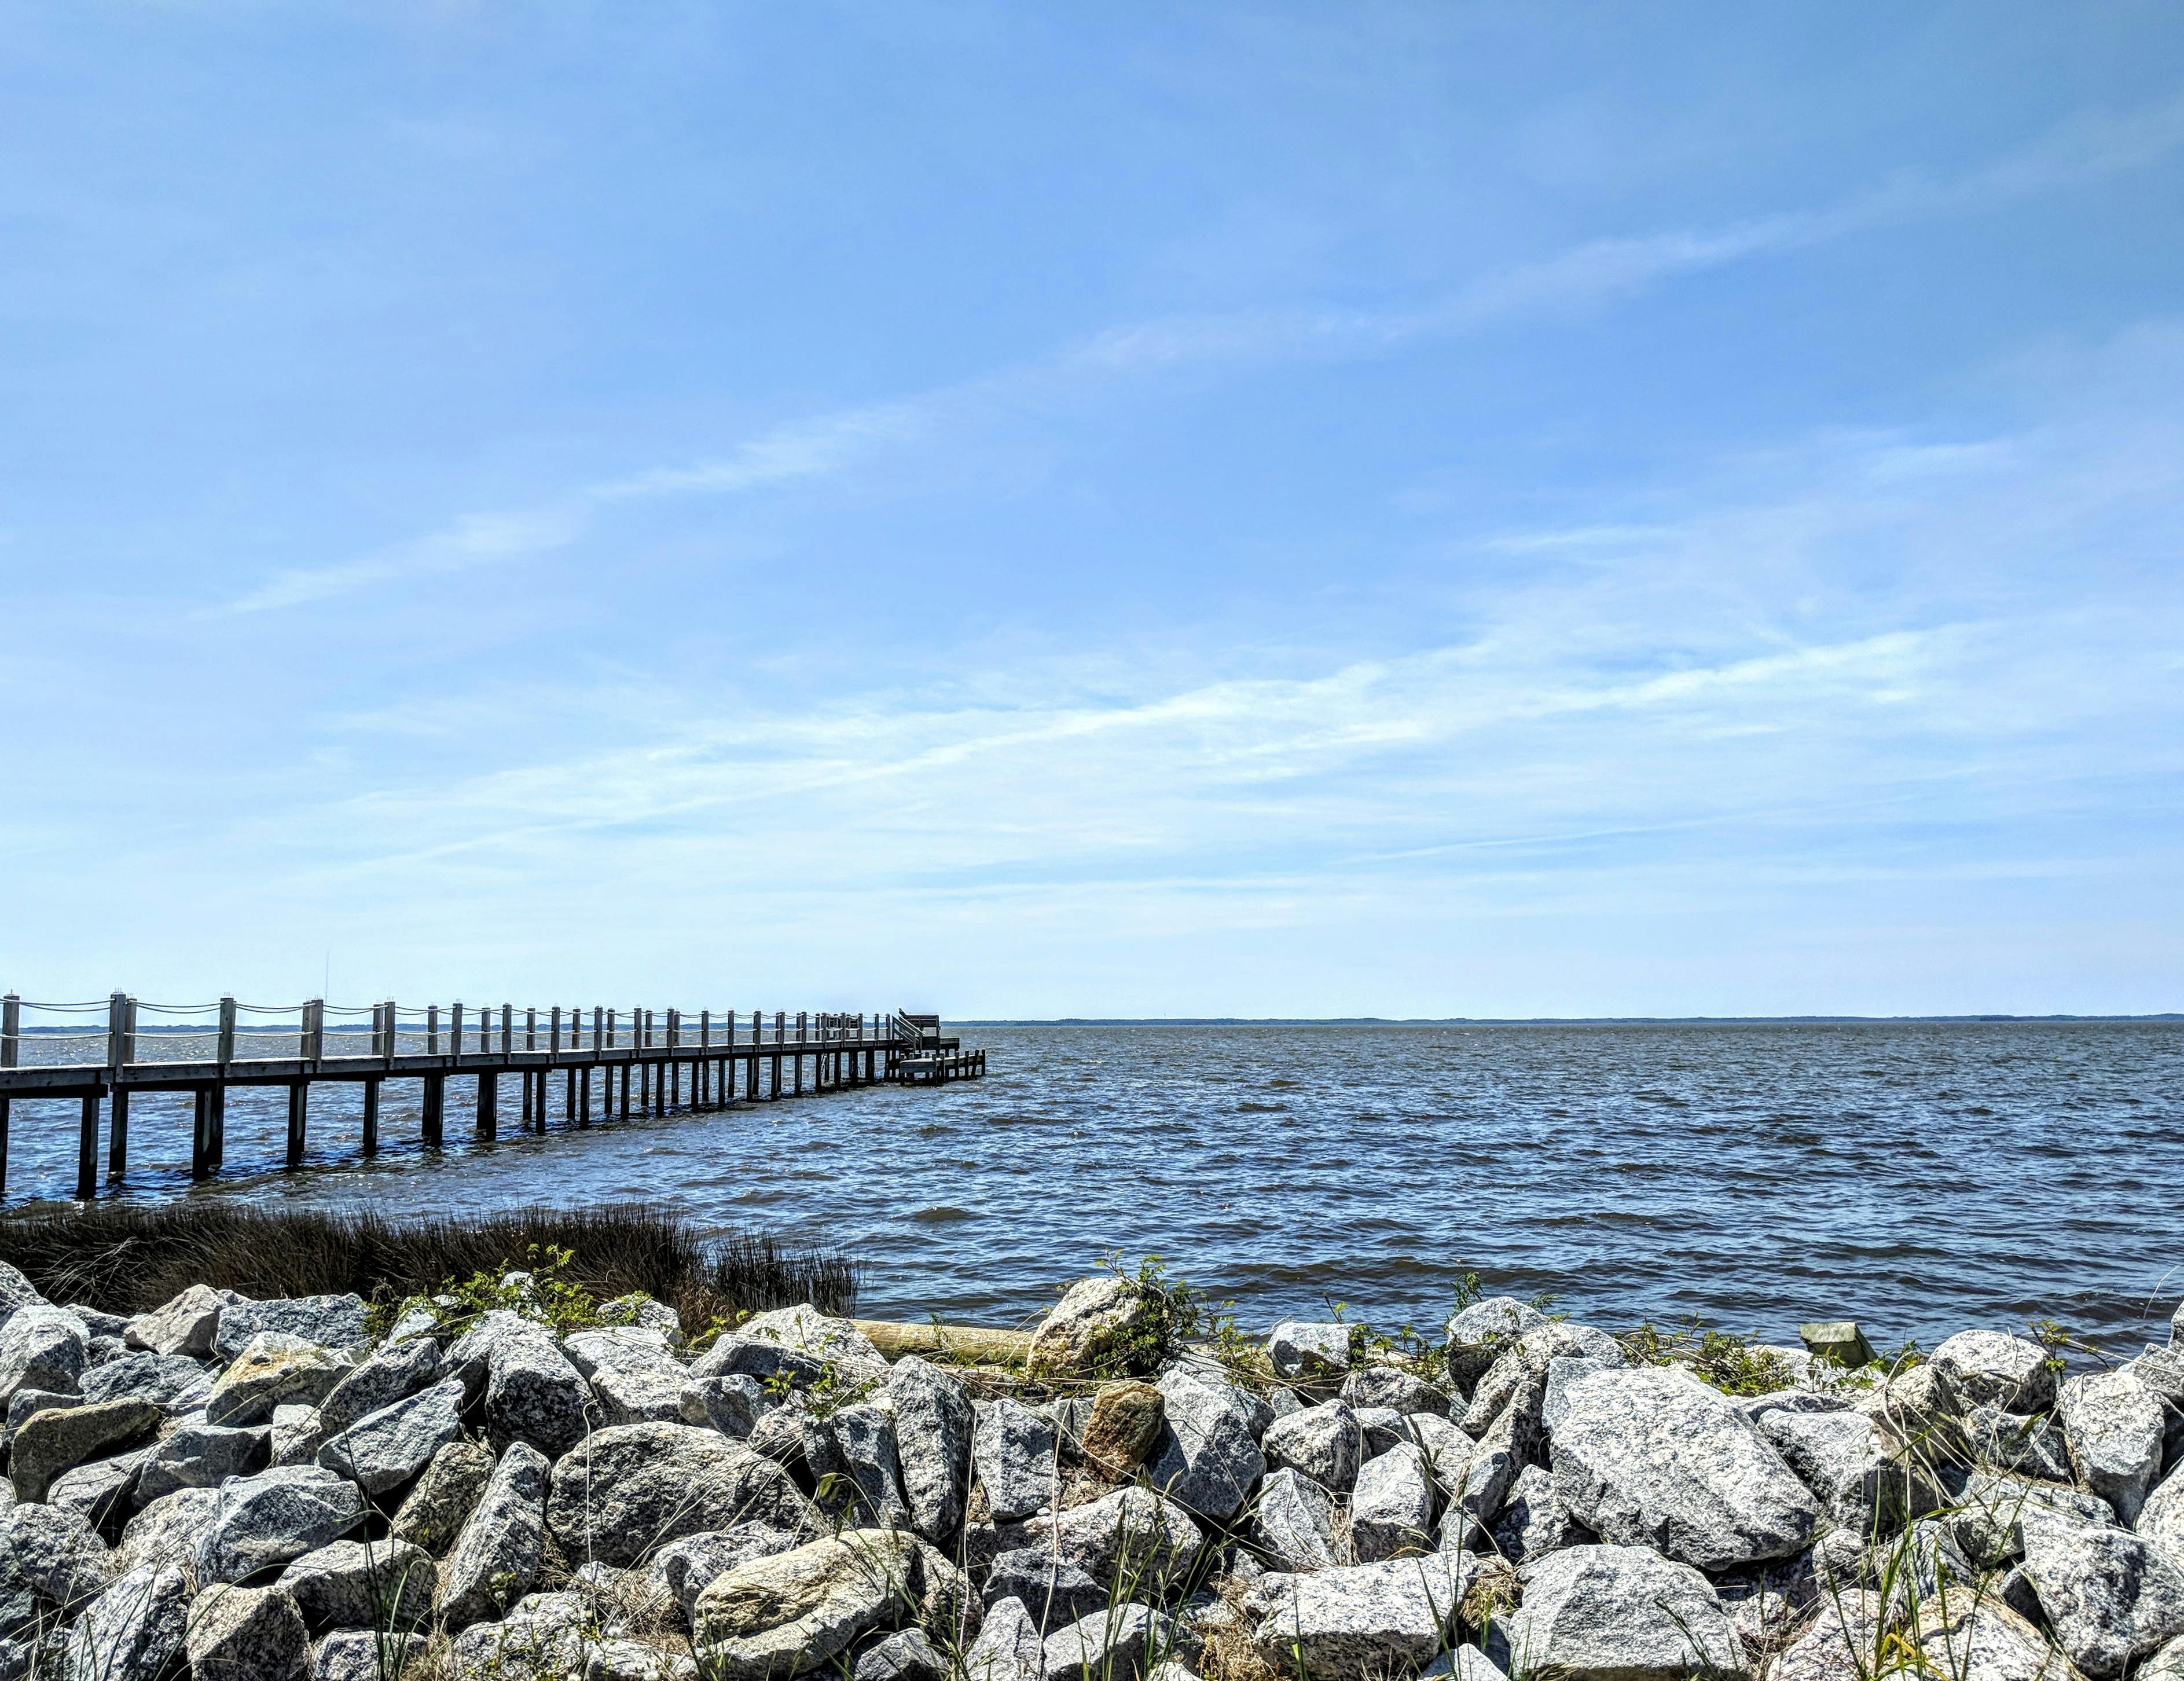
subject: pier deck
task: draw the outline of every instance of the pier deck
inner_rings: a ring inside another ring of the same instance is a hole
[[[307,1144],[310,1087],[328,1081],[363,1086],[361,1149],[376,1149],[381,1087],[390,1079],[421,1082],[423,1143],[442,1144],[447,1081],[476,1079],[476,1133],[497,1136],[503,1077],[518,1080],[517,1122],[525,1130],[545,1131],[549,1108],[558,1106],[571,1126],[682,1109],[720,1109],[737,1101],[751,1102],[883,1083],[926,1083],[984,1075],[985,1056],[939,1034],[937,1016],[798,1011],[734,1013],[590,1010],[489,1008],[466,1020],[462,1005],[452,1005],[444,1029],[437,1005],[405,1021],[393,1002],[336,1014],[370,1020],[332,1027],[321,999],[280,1013],[299,1017],[298,1025],[242,1023],[242,1007],[230,997],[199,1012],[144,1006],[120,994],[100,1005],[36,1005],[11,994],[0,1000],[0,1191],[4,1191],[12,1103],[25,1099],[79,1099],[77,1198],[97,1194],[102,1104],[107,1107],[107,1177],[119,1180],[127,1171],[130,1098],[139,1092],[187,1092],[194,1097],[191,1175],[210,1178],[223,1164],[226,1093],[235,1087],[285,1088],[288,1093],[287,1166],[301,1166]],[[25,1033],[24,1011],[104,1010],[106,1022],[70,1033]],[[144,1010],[216,1016],[216,1021],[139,1028]],[[96,1050],[98,1060],[24,1061],[25,1049],[58,1054],[64,1046]],[[551,1103],[554,1074],[563,1088],[560,1105]]]

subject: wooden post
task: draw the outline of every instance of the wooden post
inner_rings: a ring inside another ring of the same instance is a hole
[[[621,1065],[620,1094],[620,1118],[627,1123],[631,1112],[631,1083],[632,1064],[626,1062]]]
[[[109,1179],[117,1180],[125,1176],[129,1127],[129,1090],[117,1080],[113,1090],[109,1137]],[[137,1004],[134,998],[123,998],[121,1005],[117,1077],[121,1069],[134,1061]]]
[[[209,1091],[210,1167],[215,1172],[224,1164],[224,1138],[226,1083],[222,1082],[214,1085]]]
[[[0,1068],[18,1066],[20,1027],[20,997],[12,993],[0,998]],[[0,1094],[0,1194],[4,1194],[6,1177],[10,1099]]]
[[[492,1139],[497,1137],[497,1103],[498,1074],[488,1071],[479,1075],[475,1119],[476,1133],[482,1138]]]
[[[316,999],[305,1002],[304,1008],[304,1025],[299,1050],[303,1060],[315,1064],[324,1057],[324,1000]]]
[[[201,1085],[193,1089],[191,1177],[193,1181],[209,1177],[212,1171],[211,1143],[211,1096],[214,1087]]]
[[[443,1138],[443,1112],[445,1074],[433,1071],[424,1075],[421,1116],[423,1144],[429,1148],[441,1148]]]
[[[224,995],[220,1001],[215,1061],[223,1071],[234,1059],[237,1018],[237,1003],[232,996]]]
[[[580,1070],[572,1070],[571,1075],[574,1125],[579,1128],[588,1128],[591,1122],[591,1065],[586,1065]]]
[[[379,1077],[367,1077],[363,1083],[362,1104],[362,1150],[368,1155],[376,1153],[378,1147],[378,1130],[381,1080]]]
[[[298,1080],[288,1088],[287,1155],[286,1164],[288,1168],[300,1167],[304,1152],[309,1082]]]
[[[439,1020],[439,1007],[436,1005],[427,1006],[426,1039],[426,1054],[437,1055],[440,1049]]]
[[[82,1097],[81,1111],[76,1200],[86,1201],[92,1200],[96,1192],[99,1115],[99,1098],[96,1089]]]

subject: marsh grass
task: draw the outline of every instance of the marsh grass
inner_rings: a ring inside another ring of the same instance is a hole
[[[808,1301],[830,1315],[854,1311],[859,1268],[838,1252],[792,1249],[763,1233],[706,1238],[671,1211],[635,1203],[568,1210],[533,1207],[488,1215],[394,1221],[371,1211],[350,1213],[258,1209],[211,1202],[149,1205],[114,1205],[0,1221],[0,1260],[18,1267],[47,1299],[128,1315],[159,1307],[195,1283],[227,1289],[257,1299],[350,1293],[380,1303],[439,1292],[450,1282],[521,1266],[532,1252],[567,1251],[566,1280],[601,1301],[640,1291],[676,1308],[692,1333],[736,1315]]]

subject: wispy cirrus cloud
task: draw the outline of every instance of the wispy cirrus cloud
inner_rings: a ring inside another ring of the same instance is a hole
[[[1309,355],[1373,356],[1420,339],[1457,336],[1555,310],[1603,305],[1676,278],[1895,225],[1967,212],[2145,167],[2184,148],[2184,95],[2135,112],[2086,114],[1988,165],[1951,177],[1908,170],[1828,206],[1761,216],[1711,229],[1685,229],[1590,240],[1543,260],[1511,265],[1417,308],[1389,310],[1271,309],[1151,320],[1111,329],[1047,357],[893,401],[878,402],[781,424],[712,459],[648,470],[590,484],[536,508],[465,515],[438,532],[356,559],[287,570],[210,612],[223,616],[297,607],[388,582],[503,564],[562,548],[580,539],[607,508],[671,498],[741,496],[849,470],[877,451],[906,447],[953,426],[1028,412],[1065,400],[1088,381],[1150,378],[1172,369]]]

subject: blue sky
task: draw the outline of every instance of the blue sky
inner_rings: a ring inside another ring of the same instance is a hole
[[[0,689],[2,985],[35,997],[381,997],[940,1009],[957,1016],[2128,1011],[2183,1008],[2184,17],[2166,5],[1775,8],[66,4],[15,7],[0,44]]]

